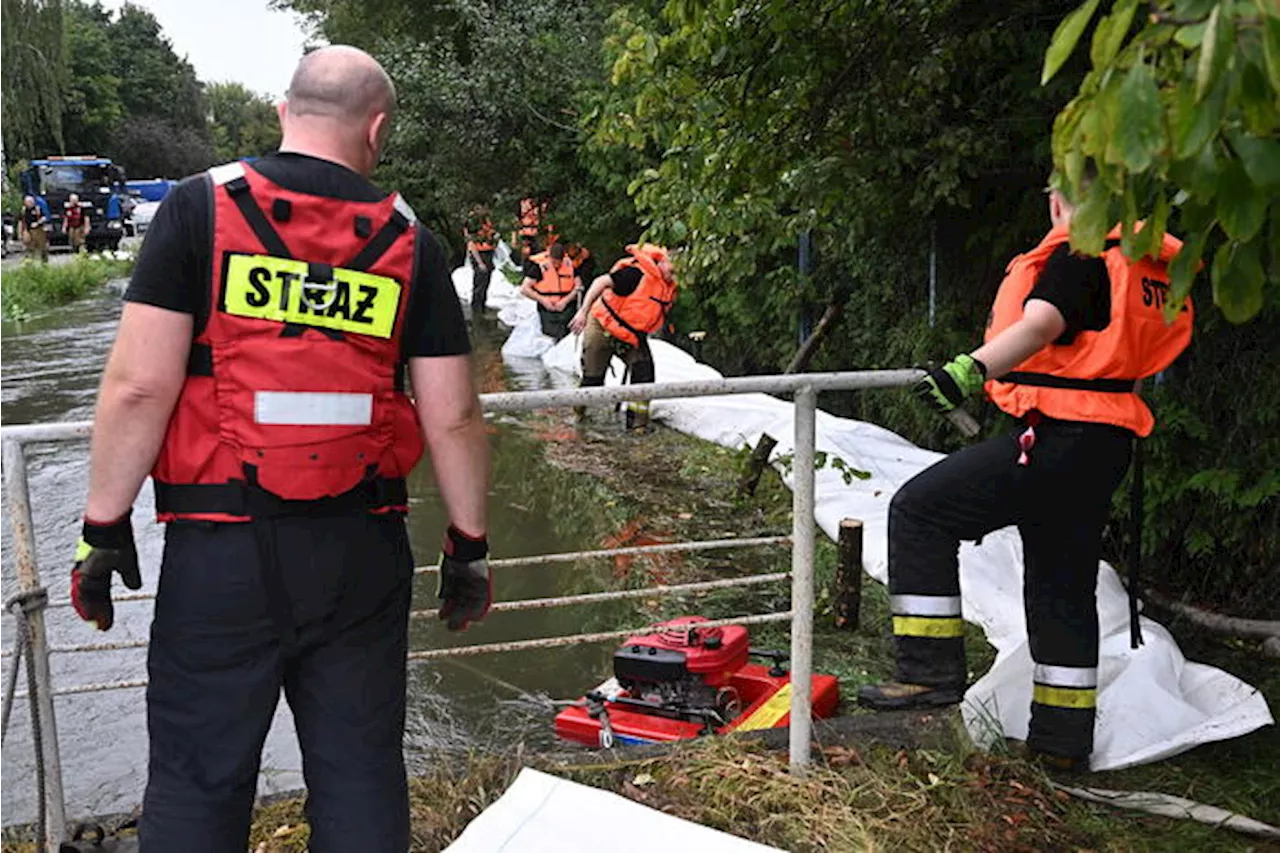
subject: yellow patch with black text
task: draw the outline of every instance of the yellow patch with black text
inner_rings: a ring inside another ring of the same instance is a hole
[[[223,311],[236,316],[329,329],[381,338],[391,338],[395,326],[403,285],[393,278],[337,267],[331,268],[332,276],[327,281],[309,278],[310,265],[305,261],[268,256],[230,253],[225,258],[221,306]]]

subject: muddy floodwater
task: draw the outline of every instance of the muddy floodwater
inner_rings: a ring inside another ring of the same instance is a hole
[[[575,697],[607,674],[611,651],[608,643],[562,649],[410,664],[407,746],[411,769],[438,759],[440,749],[509,748],[522,742],[534,749],[553,745],[551,700]],[[53,311],[21,325],[4,323],[2,345],[3,423],[16,424],[88,419],[120,309],[118,291]],[[491,541],[494,555],[506,557],[600,547],[602,493],[592,479],[547,465],[536,434],[512,417],[494,416],[489,419],[495,471],[491,507]],[[69,817],[127,812],[140,801],[145,779],[147,749],[143,689],[135,688],[58,697],[56,710]],[[87,442],[29,447],[28,465],[39,565],[52,600],[67,599],[69,570],[86,488]],[[507,613],[457,638],[432,621],[411,625],[411,650],[547,636],[628,625],[627,611],[597,605]],[[18,699],[3,747],[3,812],[5,825],[34,819],[34,766],[26,700]],[[541,597],[599,587],[609,567],[564,564],[502,571],[496,579],[496,599]],[[145,678],[145,649],[52,655],[55,683],[59,687]],[[105,636],[79,620],[68,606],[48,611],[49,635],[54,646],[147,638],[152,602],[118,603],[115,628]],[[282,700],[264,751],[260,793],[301,788],[300,760],[287,707]],[[426,463],[412,478],[411,535],[418,564],[433,563],[446,519]],[[497,338],[490,332],[477,339],[477,367],[486,390],[534,388],[552,381],[539,365],[505,367],[497,356]],[[147,484],[135,507],[134,519],[146,590],[155,591],[163,530],[153,523],[152,491]],[[6,598],[16,590],[7,509],[4,522],[3,587]],[[434,580],[419,576],[414,607],[434,607]],[[13,620],[3,620],[3,647],[12,649]]]

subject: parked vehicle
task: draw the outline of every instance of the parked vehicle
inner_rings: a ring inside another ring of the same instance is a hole
[[[160,201],[139,201],[135,206],[132,212],[132,223],[135,234],[139,236],[144,235],[149,227],[154,216],[160,205]]]
[[[31,162],[29,167],[22,175],[22,192],[42,199],[47,204],[52,224],[49,234],[50,246],[69,245],[69,238],[63,226],[63,213],[65,204],[72,193],[76,193],[92,224],[85,243],[88,250],[117,249],[125,233],[129,210],[133,203],[126,190],[124,171],[110,160],[92,155],[49,156]]]

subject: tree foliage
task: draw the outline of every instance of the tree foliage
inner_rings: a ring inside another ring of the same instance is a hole
[[[1175,219],[1187,243],[1172,266],[1172,312],[1189,292],[1202,259],[1210,268],[1213,301],[1231,322],[1247,322],[1263,308],[1265,282],[1280,288],[1280,5],[1272,0],[1155,0],[1140,12],[1137,0],[1116,0],[1096,24],[1087,47],[1091,66],[1075,97],[1058,116],[1054,128],[1054,157],[1068,188],[1083,204],[1072,238],[1076,248],[1097,254],[1112,223],[1123,221],[1126,253],[1133,258],[1152,252],[1170,221]],[[1049,80],[1082,38],[1100,3],[1088,0],[1063,20],[1045,57],[1044,78]],[[1082,183],[1091,163],[1100,177],[1087,188]],[[1147,227],[1135,230],[1137,220],[1146,220]]]
[[[216,161],[223,162],[249,156],[260,156],[276,149],[280,143],[281,133],[275,105],[269,98],[256,93],[237,83],[212,83],[205,88],[209,105]]]
[[[6,151],[25,153],[38,144],[51,144],[60,151],[63,145],[61,104],[65,84],[63,58],[63,5],[61,0],[3,0],[0,12],[0,86],[2,90],[3,138]]]

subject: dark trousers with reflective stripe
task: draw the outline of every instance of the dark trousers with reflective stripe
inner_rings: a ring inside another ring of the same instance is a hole
[[[966,448],[943,459],[905,484],[892,499],[888,520],[890,593],[909,601],[959,596],[958,545],[1010,525],[1018,526],[1024,550],[1023,596],[1032,657],[1037,664],[1086,670],[1096,668],[1098,654],[1097,569],[1111,497],[1128,467],[1133,434],[1107,425],[1045,420],[1035,428],[1036,440],[1027,466],[1019,465],[1018,430]],[[963,639],[942,618],[894,613],[899,681],[929,685],[960,685],[966,681]],[[1065,689],[1037,689],[1031,717],[1029,745],[1045,753],[1073,757],[1085,756],[1093,749],[1094,692],[1064,684]]]
[[[292,712],[301,749],[313,853],[360,850],[402,853],[408,848],[408,799],[402,744],[405,716],[407,630],[413,563],[402,518],[354,515],[271,520],[277,566],[264,566],[254,525],[177,522],[168,527],[148,657],[149,773],[140,828],[143,853],[246,851],[263,743],[283,689]],[[266,571],[278,570],[277,583],[266,582]]]

